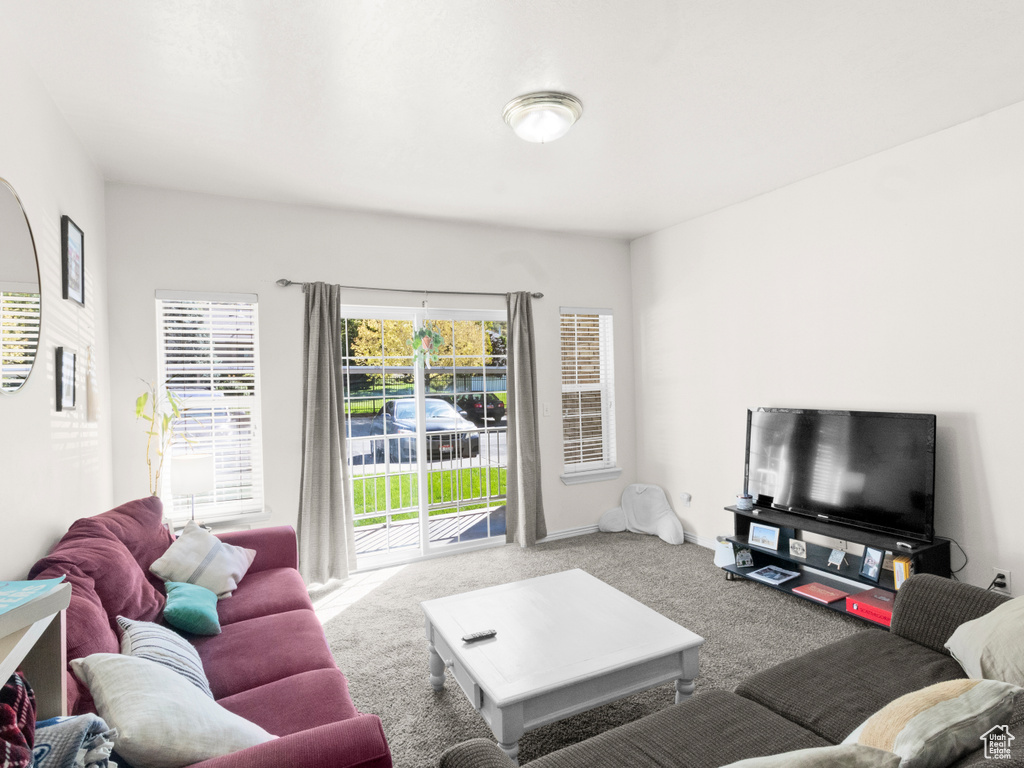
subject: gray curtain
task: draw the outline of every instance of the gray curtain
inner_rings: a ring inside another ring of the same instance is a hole
[[[506,521],[506,542],[518,542],[523,547],[531,546],[547,534],[542,499],[534,336],[532,298],[529,292],[507,293],[508,325],[507,365],[508,369],[507,392],[508,405],[507,426],[507,447],[508,455]]]
[[[324,583],[335,578],[345,578],[355,563],[355,549],[352,502],[349,496],[348,468],[345,441],[345,422],[341,365],[340,314],[340,286],[321,283],[307,283],[302,286],[305,297],[304,339],[302,467],[297,528],[300,572],[307,583]]]

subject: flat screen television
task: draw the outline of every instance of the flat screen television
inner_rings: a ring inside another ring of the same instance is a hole
[[[848,411],[763,408],[748,412],[744,491],[754,496],[755,506],[773,508],[814,518],[928,543],[934,539],[935,415],[923,414],[889,413]]]

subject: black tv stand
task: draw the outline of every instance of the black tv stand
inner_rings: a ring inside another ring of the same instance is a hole
[[[792,593],[792,589],[811,582],[817,582],[851,593],[876,587],[896,593],[893,571],[882,569],[878,584],[859,575],[863,557],[848,554],[839,570],[828,566],[829,548],[805,541],[807,558],[800,558],[790,555],[789,542],[804,531],[883,550],[894,555],[906,555],[912,559],[914,573],[933,573],[948,578],[950,574],[950,541],[937,539],[932,543],[906,541],[896,536],[868,531],[771,508],[759,507],[744,511],[732,506],[725,509],[734,515],[734,535],[728,538],[737,548],[749,549],[754,559],[754,567],[723,566],[728,578],[745,577],[747,573],[768,565],[774,565],[787,570],[801,572],[799,577],[778,585],[764,584],[769,587],[847,615],[878,625],[859,615],[847,612],[845,598],[829,604],[820,603],[797,593]],[[748,544],[749,527],[753,521],[780,528],[778,550],[773,550]]]

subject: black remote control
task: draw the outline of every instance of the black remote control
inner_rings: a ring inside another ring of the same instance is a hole
[[[490,638],[495,637],[497,633],[495,629],[491,629],[469,634],[462,637],[462,641],[465,643],[471,643]]]

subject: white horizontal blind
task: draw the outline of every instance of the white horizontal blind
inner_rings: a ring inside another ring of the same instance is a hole
[[[565,473],[584,472],[614,467],[616,463],[615,439],[614,391],[612,316],[610,310],[563,308],[560,313],[560,332],[562,371],[562,412]]]
[[[0,388],[4,391],[14,391],[21,387],[28,376],[38,347],[40,326],[40,293],[5,291],[0,290]]]
[[[174,496],[173,456],[194,453],[208,453],[214,455],[216,491],[195,495],[196,517],[208,522],[264,512],[257,302],[247,295],[237,302],[225,297],[188,299],[174,293],[172,298],[157,297],[159,372],[162,387],[180,397],[183,410],[169,461],[165,462],[163,497],[173,499],[169,515],[177,520],[191,517],[191,496]]]

